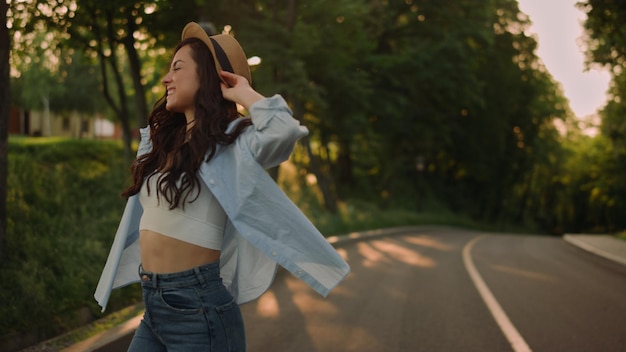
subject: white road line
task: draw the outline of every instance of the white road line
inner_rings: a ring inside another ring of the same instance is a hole
[[[470,277],[485,303],[499,326],[510,343],[515,352],[530,352],[531,350],[523,338],[519,333],[493,295],[475,267],[471,257],[471,250],[475,243],[487,236],[483,235],[471,240],[463,249],[463,260]]]

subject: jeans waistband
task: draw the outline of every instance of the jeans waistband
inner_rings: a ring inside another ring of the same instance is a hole
[[[203,286],[209,282],[220,278],[220,265],[219,261],[216,261],[184,271],[172,273],[160,274],[147,271],[140,264],[138,271],[142,286],[157,288],[170,288],[190,286],[199,284]]]

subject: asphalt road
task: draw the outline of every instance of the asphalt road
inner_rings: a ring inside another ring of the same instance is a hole
[[[579,250],[557,237],[514,235],[486,235],[454,229],[438,228],[349,244],[339,249],[351,265],[352,271],[344,283],[335,289],[327,299],[323,299],[298,280],[287,273],[280,273],[272,289],[258,301],[242,306],[245,318],[249,351],[360,351],[577,351],[626,351],[626,268]],[[473,265],[508,324],[501,327],[483,299],[467,269],[467,264]],[[511,342],[507,336],[516,331]]]
[[[299,352],[318,351],[322,352],[451,351],[626,351],[626,267],[589,254],[556,237],[480,233],[448,228],[425,228],[420,230],[412,230],[392,236],[341,245],[338,249],[351,265],[352,273],[326,300],[288,273],[280,271],[271,289],[257,301],[242,306],[246,327],[248,352]],[[97,351],[124,351],[127,340]]]

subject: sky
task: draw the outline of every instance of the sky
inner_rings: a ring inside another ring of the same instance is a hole
[[[569,99],[571,108],[577,117],[584,117],[595,113],[606,104],[606,94],[610,80],[610,75],[607,70],[593,69],[585,70],[584,61],[583,47],[580,43],[583,32],[582,24],[586,17],[585,13],[575,7],[575,3],[580,0],[518,0],[520,10],[528,15],[533,24],[530,28],[530,33],[536,34],[538,41],[537,53],[554,79],[562,84],[565,96]]]

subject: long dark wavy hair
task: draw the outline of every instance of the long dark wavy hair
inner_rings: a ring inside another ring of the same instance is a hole
[[[214,60],[207,46],[198,38],[189,38],[180,42],[174,52],[187,45],[192,49],[191,55],[196,64],[200,85],[194,99],[195,111],[195,122],[187,133],[187,122],[184,113],[169,112],[166,108],[166,94],[157,101],[149,117],[150,137],[152,144],[152,150],[136,159],[131,166],[133,182],[121,195],[127,198],[139,192],[146,177],[154,177],[156,172],[161,173],[157,183],[157,197],[163,197],[170,205],[170,209],[184,207],[185,201],[193,202],[198,196],[188,199],[195,189],[201,190],[198,172],[202,162],[209,162],[215,154],[217,145],[227,145],[233,143],[236,139],[251,122],[249,118],[242,120],[231,133],[225,133],[229,123],[240,117],[235,103],[224,99],[221,91],[220,80],[216,70]]]

